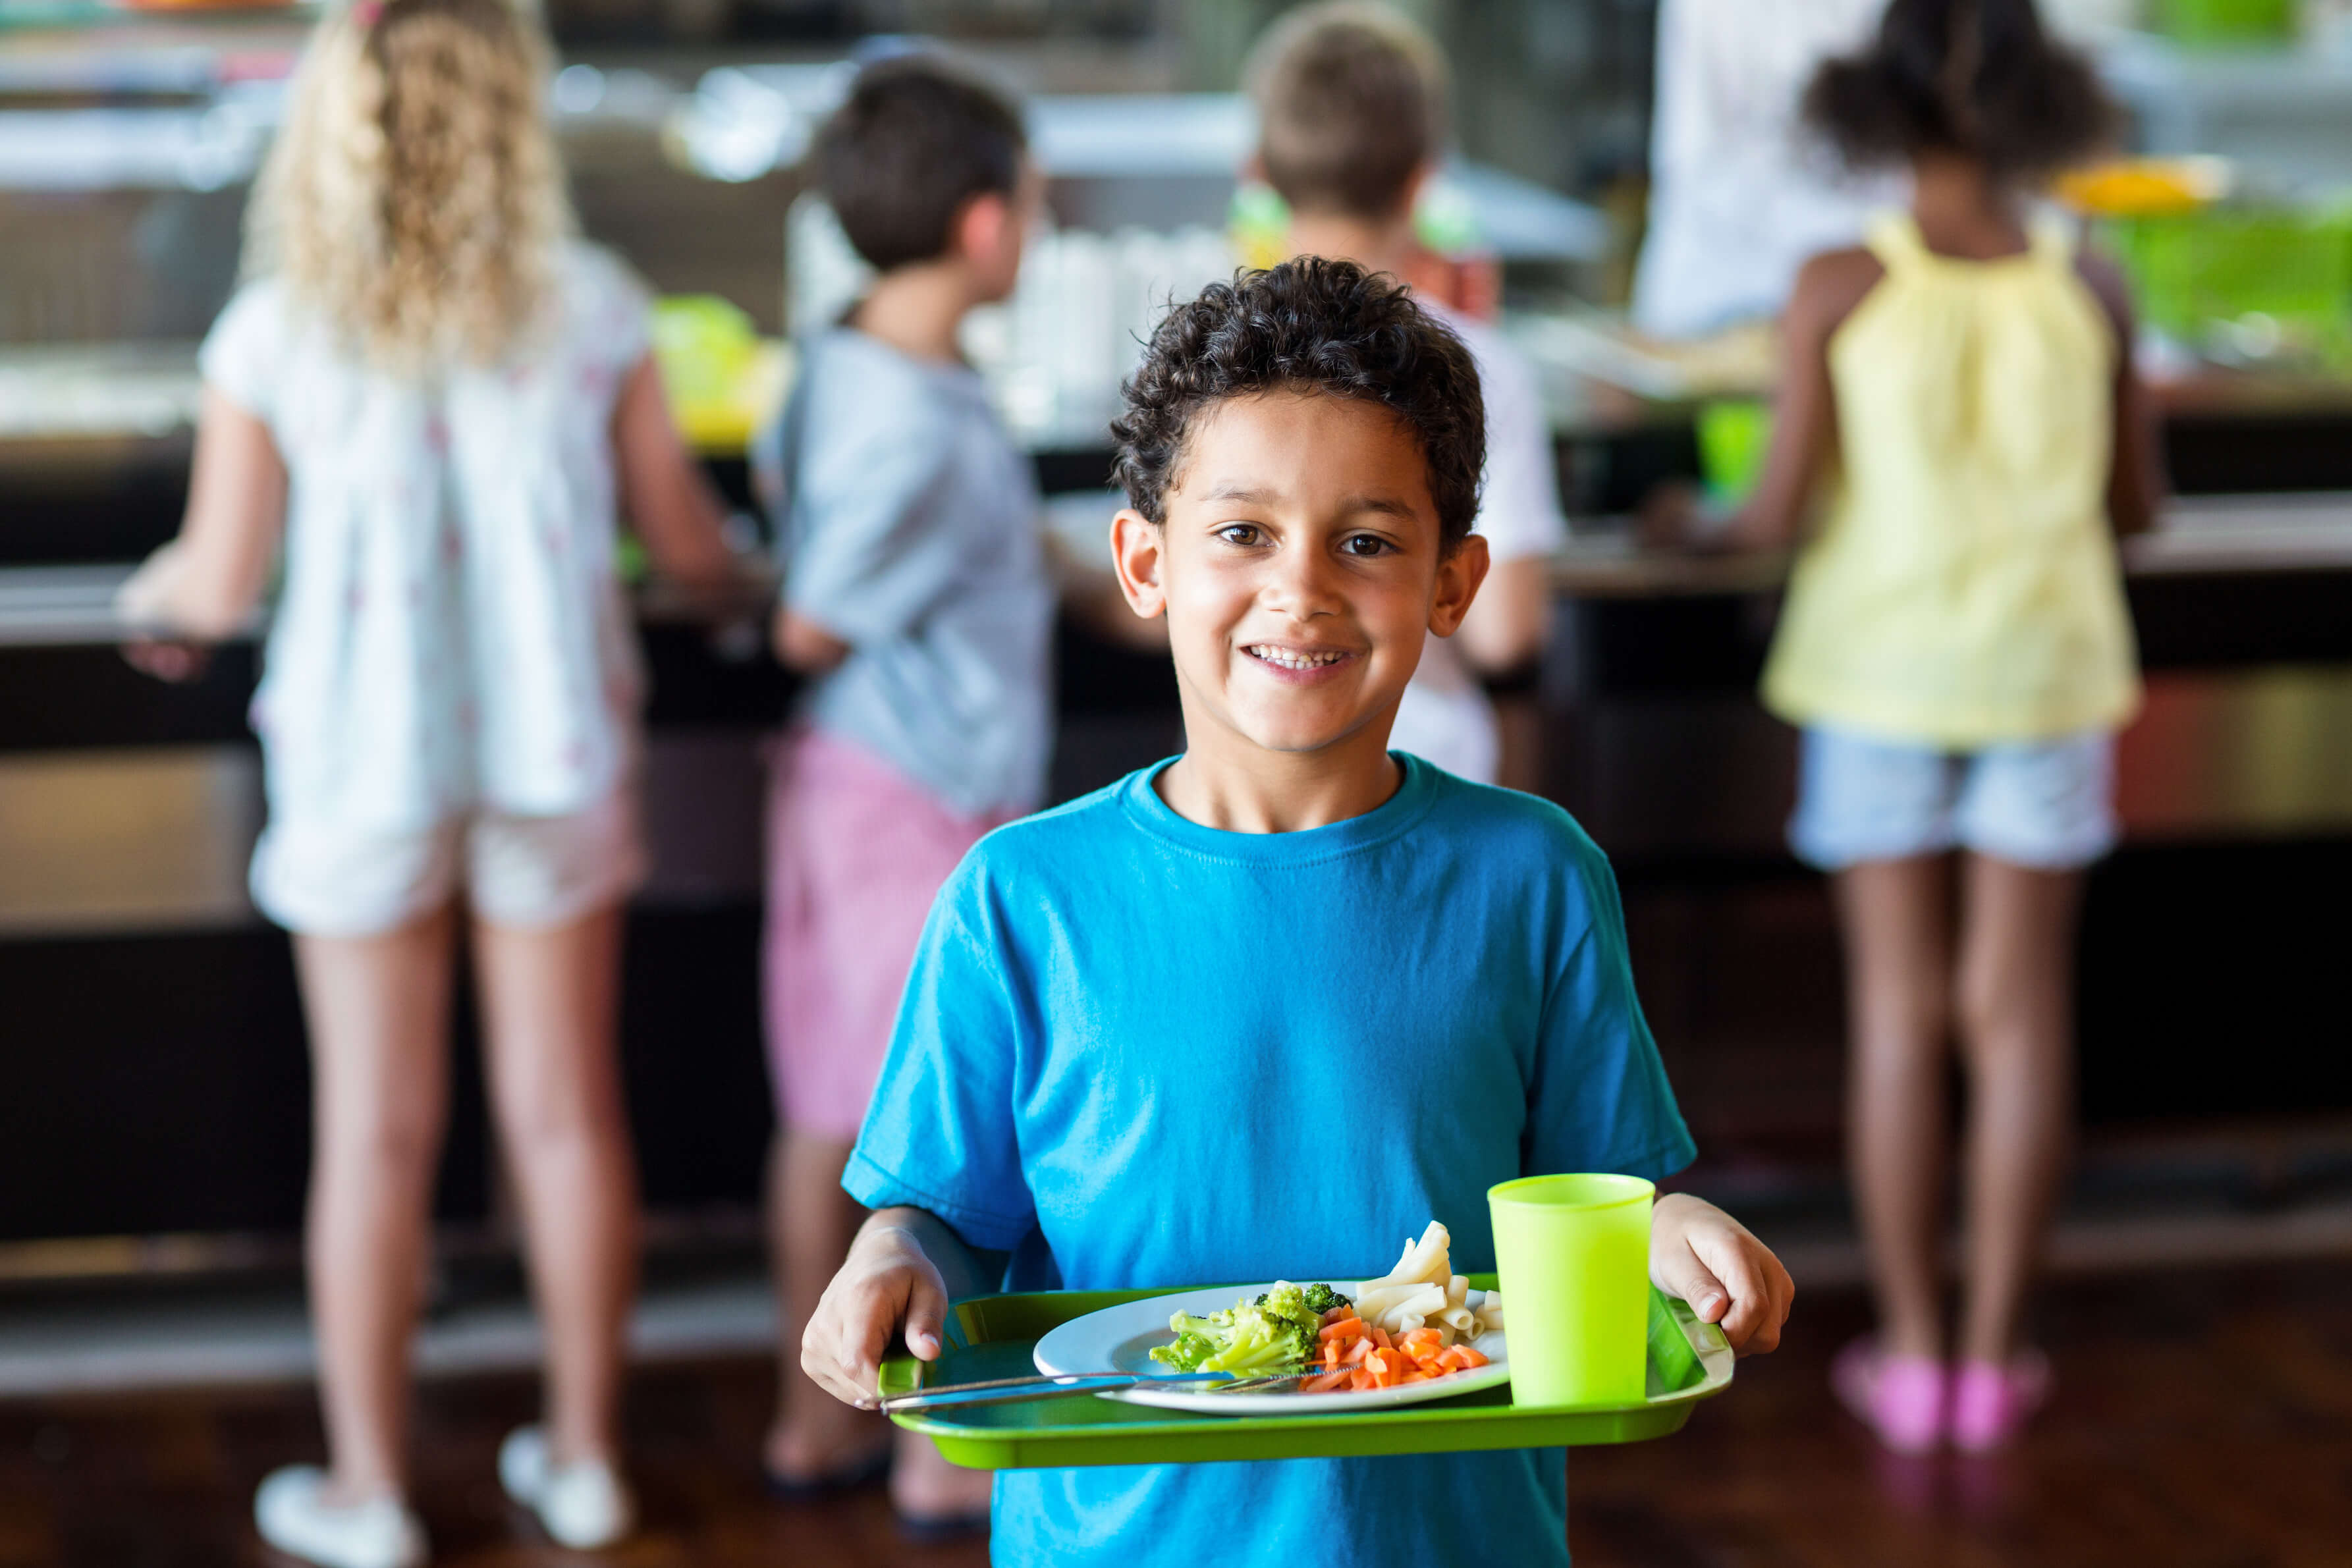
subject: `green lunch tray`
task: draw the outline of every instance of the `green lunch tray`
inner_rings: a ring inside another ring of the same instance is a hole
[[[897,1425],[933,1438],[947,1460],[967,1469],[992,1469],[1348,1457],[1628,1443],[1665,1436],[1681,1428],[1698,1402],[1724,1391],[1733,1379],[1733,1354],[1717,1326],[1700,1322],[1685,1303],[1652,1290],[1646,1399],[1630,1406],[1523,1407],[1513,1405],[1507,1385],[1426,1404],[1347,1414],[1225,1417],[1148,1408],[1086,1393],[1024,1403],[894,1414]],[[1166,1291],[1044,1292],[979,1297],[956,1303],[941,1358],[928,1364],[905,1355],[885,1362],[878,1379],[883,1396],[915,1392],[924,1386],[1032,1375],[1036,1340],[1064,1322]],[[1495,1288],[1493,1275],[1471,1276],[1474,1288]]]

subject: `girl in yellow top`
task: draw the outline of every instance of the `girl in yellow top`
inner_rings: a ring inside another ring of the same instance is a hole
[[[1804,730],[1794,849],[1833,876],[1850,975],[1852,1167],[1881,1320],[1881,1333],[1840,1358],[1839,1394],[1893,1448],[1999,1447],[2042,1399],[2047,1370],[2018,1343],[2018,1317],[2063,1165],[2070,1117],[2071,984],[2082,869],[2112,845],[2112,738],[2138,702],[2136,660],[2113,537],[2147,523],[2159,483],[2121,279],[2026,211],[2025,187],[2100,142],[2108,114],[2087,66],[2046,37],[2031,0],[1893,0],[1870,47],[1821,69],[1805,99],[1808,117],[1853,163],[1908,162],[1916,183],[1910,210],[1882,218],[1864,246],[1816,256],[1802,271],[1786,320],[1790,361],[1765,475],[1733,537],[1758,545],[1806,536],[1763,685],[1767,706]],[[1957,1334],[1948,1334],[1938,1278],[1947,1157],[1946,1053],[1956,1041],[1969,1075],[1967,1284]]]

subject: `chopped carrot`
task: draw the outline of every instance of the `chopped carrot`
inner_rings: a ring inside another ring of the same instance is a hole
[[[1301,1382],[1302,1392],[1328,1392],[1342,1388],[1359,1392],[1442,1379],[1454,1373],[1487,1364],[1487,1358],[1466,1344],[1447,1345],[1442,1330],[1426,1325],[1392,1335],[1378,1324],[1363,1319],[1349,1303],[1324,1313],[1318,1330],[1318,1364],[1327,1369]]]

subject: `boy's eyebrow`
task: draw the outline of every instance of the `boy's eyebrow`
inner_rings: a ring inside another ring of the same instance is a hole
[[[1372,492],[1349,497],[1342,505],[1341,512],[1350,515],[1367,512],[1390,515],[1409,520],[1418,515],[1414,507],[1404,499],[1384,492]]]
[[[1346,497],[1338,509],[1341,515],[1349,516],[1370,512],[1410,519],[1418,515],[1410,502],[1388,493],[1374,491]],[[1270,505],[1281,499],[1279,492],[1240,479],[1227,479],[1210,487],[1201,497],[1203,502],[1234,502],[1256,505]]]
[[[1202,494],[1202,499],[1205,501],[1234,501],[1250,504],[1267,504],[1277,498],[1275,491],[1237,479],[1221,481]]]

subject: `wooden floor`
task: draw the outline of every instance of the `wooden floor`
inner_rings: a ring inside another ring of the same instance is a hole
[[[1880,1453],[1831,1404],[1822,1384],[1828,1356],[1864,1320],[1854,1295],[1807,1297],[1783,1354],[1743,1365],[1738,1385],[1671,1440],[1622,1449],[1580,1451],[1571,1458],[1571,1543],[1581,1568],[1801,1568],[1878,1564],[1947,1568],[2316,1568],[2352,1564],[2352,1260],[2070,1282],[2044,1305],[2040,1325],[2059,1373],[2057,1403],[2023,1446],[1998,1459],[1899,1461]],[[979,1565],[985,1548],[919,1549],[900,1543],[878,1496],[820,1508],[784,1508],[762,1498],[748,1459],[765,1414],[767,1369],[753,1361],[648,1367],[633,1385],[629,1440],[648,1528],[626,1548],[595,1558],[550,1550],[500,1499],[491,1474],[496,1442],[532,1403],[529,1381],[508,1376],[441,1379],[421,1396],[418,1493],[442,1563],[453,1568],[551,1568],[558,1563],[857,1568],[872,1563]],[[0,1565],[161,1567],[274,1563],[251,1538],[247,1511],[254,1481],[272,1466],[316,1456],[317,1423],[305,1390],[275,1389],[0,1403]]]

